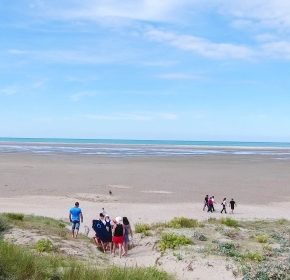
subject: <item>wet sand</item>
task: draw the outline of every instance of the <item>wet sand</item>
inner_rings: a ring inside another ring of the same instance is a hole
[[[24,195],[51,196],[66,196],[70,197],[77,193],[84,193],[101,196],[106,201],[125,203],[201,203],[205,194],[215,195],[217,203],[224,197],[233,198],[240,204],[259,204],[263,205],[273,202],[290,202],[290,159],[278,159],[270,156],[252,155],[216,155],[165,157],[120,157],[116,158],[110,157],[71,155],[43,155],[21,154],[0,154],[0,189],[2,197],[16,197]],[[110,189],[113,196],[108,195]]]

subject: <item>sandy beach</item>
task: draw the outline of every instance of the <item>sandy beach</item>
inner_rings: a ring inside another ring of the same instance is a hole
[[[290,160],[286,158],[282,160],[268,156],[217,155],[170,157],[111,157],[63,155],[1,154],[0,161],[0,187],[1,191],[0,212],[18,212],[55,218],[68,221],[68,211],[75,201],[79,201],[84,215],[84,221],[80,228],[83,234],[86,227],[91,229],[92,220],[97,218],[103,207],[111,217],[127,216],[133,226],[137,223],[145,223],[166,222],[175,217],[187,217],[204,221],[210,218],[232,217],[238,220],[273,219],[290,219],[289,209],[290,205]],[[127,258],[109,260],[114,264],[128,267],[145,266],[155,266],[157,261],[159,268],[175,275],[176,279],[207,279],[207,273],[214,273],[211,279],[241,279],[232,275],[236,266],[225,259],[215,256],[203,258],[196,254],[192,257],[187,257],[181,262],[176,262],[176,257],[166,253],[160,260],[160,253],[152,249],[156,241],[154,237],[135,240],[136,245]],[[9,233],[6,237],[16,243],[30,246],[39,238],[38,234],[23,231],[20,238],[17,230]],[[225,196],[229,198],[234,197],[238,204],[234,214],[220,214],[220,201]],[[204,194],[216,195],[216,212],[212,213],[202,212]],[[73,241],[68,241],[70,245],[66,250],[71,251],[73,246],[76,256],[86,250],[81,244],[77,250]],[[89,236],[93,236],[94,232],[90,229]],[[93,244],[91,250],[95,252]],[[27,239],[30,243],[26,244]]]
[[[124,203],[202,203],[205,194],[215,195],[216,201],[220,202],[223,197],[234,198],[238,204],[263,205],[273,202],[290,202],[290,159],[286,158],[281,160],[270,156],[246,155],[219,155],[164,157],[111,157],[63,155],[0,154],[0,185],[2,197],[15,197],[24,195],[57,196],[72,196],[78,193],[85,193],[102,196],[105,200]],[[110,189],[113,195],[108,197]]]
[[[290,202],[290,175],[289,171],[290,159],[278,160],[269,156],[256,156],[216,155],[177,157],[126,157],[120,158],[89,156],[59,155],[2,154],[0,158],[0,185],[1,189],[0,212],[20,212],[57,218],[67,218],[67,211],[77,199],[80,203],[85,213],[85,223],[90,227],[91,220],[96,217],[103,207],[109,212],[111,216],[118,215],[128,216],[135,223],[141,221],[149,223],[168,220],[176,216],[185,216],[200,219],[207,219],[209,215],[202,211],[204,194],[215,195],[217,211],[220,207],[220,203],[223,197],[234,198],[237,202],[238,206],[235,212],[235,218],[290,218],[289,210]]]

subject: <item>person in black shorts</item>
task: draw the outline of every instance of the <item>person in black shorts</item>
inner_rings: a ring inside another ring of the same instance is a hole
[[[236,203],[233,198],[230,200],[230,205],[232,215],[234,210],[234,209],[236,205]]]

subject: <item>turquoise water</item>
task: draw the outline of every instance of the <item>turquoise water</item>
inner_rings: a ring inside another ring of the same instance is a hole
[[[105,144],[128,145],[169,145],[176,146],[174,145],[183,146],[194,146],[217,147],[240,147],[281,148],[290,148],[290,142],[251,142],[229,141],[195,141],[173,140],[142,140],[120,139],[80,139],[58,138],[18,138],[0,137],[0,142],[21,143],[41,143],[74,144]]]
[[[51,138],[0,138],[0,153],[22,153],[45,154],[69,154],[111,156],[117,157],[130,156],[185,156],[189,155],[193,156],[212,155],[270,155],[277,158],[290,158],[290,143],[266,142],[249,142],[227,141],[187,141],[165,140],[136,140],[114,139],[73,139]]]

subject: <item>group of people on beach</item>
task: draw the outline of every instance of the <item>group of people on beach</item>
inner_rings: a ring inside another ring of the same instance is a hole
[[[127,217],[122,217],[118,216],[112,220],[103,208],[99,215],[98,219],[92,220],[92,227],[95,232],[94,240],[97,246],[104,252],[108,251],[114,256],[117,248],[118,248],[120,257],[127,255],[129,247],[130,242],[133,237],[133,232]],[[81,208],[79,206],[79,202],[75,202],[75,206],[70,209],[69,214],[69,219],[72,225],[72,237],[77,238],[80,226],[83,221],[83,216]]]
[[[211,213],[216,211],[215,208],[215,204],[216,204],[214,196],[212,196],[206,195],[204,199],[204,205],[203,210],[204,212],[207,207],[207,212],[211,212]],[[227,198],[225,197],[221,203],[222,209],[220,212],[221,213],[225,212],[223,213],[227,214],[227,210],[226,208],[228,204],[227,202]],[[230,207],[232,215],[234,212],[234,210],[236,206],[236,203],[233,198],[232,198],[229,203],[229,207]]]

